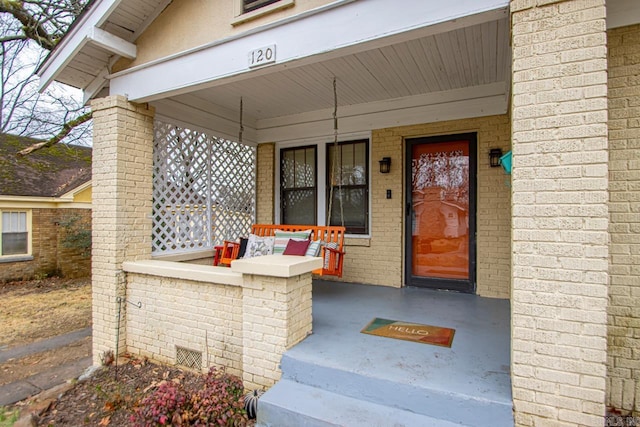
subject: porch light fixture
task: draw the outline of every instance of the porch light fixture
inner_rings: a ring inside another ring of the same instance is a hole
[[[390,172],[391,158],[389,157],[384,157],[379,161],[380,167],[380,173],[386,174]]]
[[[502,156],[502,150],[499,148],[493,148],[495,149],[490,149],[489,156],[490,163],[490,167],[499,167],[500,165],[500,159]]]

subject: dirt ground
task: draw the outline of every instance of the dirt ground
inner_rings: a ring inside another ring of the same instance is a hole
[[[202,379],[202,375],[175,367],[161,365],[133,358],[120,358],[117,368],[113,363],[87,379],[67,386],[67,390],[58,398],[48,398],[40,402],[36,397],[7,408],[0,408],[0,426],[10,425],[5,420],[31,411],[36,407],[38,415],[33,421],[39,426],[121,426],[130,425],[130,416],[143,397],[164,381],[180,382],[185,385],[196,384]],[[57,278],[48,278],[43,280],[6,283],[0,283],[0,350],[26,344],[91,326],[91,288],[90,279],[68,280]],[[45,371],[54,366],[91,355],[91,338],[87,337],[67,346],[17,359],[12,359],[0,364],[0,385],[7,384]],[[250,421],[247,425],[251,426],[255,423]]]
[[[90,278],[66,280],[55,277],[40,280],[0,283],[0,297],[2,301],[0,308],[0,350],[26,344],[91,326],[91,291]],[[91,339],[89,337],[67,346],[17,359],[11,359],[0,365],[0,386],[38,374],[56,366],[91,355]]]
[[[0,349],[29,343],[41,339],[55,336],[91,326],[91,286],[89,278],[67,280],[55,277],[40,280],[0,283],[0,297],[2,301],[0,308]]]

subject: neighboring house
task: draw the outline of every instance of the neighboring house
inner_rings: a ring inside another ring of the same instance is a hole
[[[0,281],[21,280],[53,275],[60,275],[64,277],[82,277],[90,275],[90,255],[85,251],[68,246],[68,237],[81,230],[91,229],[91,148],[75,146],[61,145],[41,150],[24,157],[18,157],[17,152],[39,141],[34,139],[0,133],[0,228],[2,232],[0,239]]]
[[[235,186],[255,187],[255,206],[229,206],[229,212],[255,212],[255,222],[328,222],[329,194],[335,195],[331,223],[348,227],[343,281],[394,287],[425,286],[511,300],[511,377],[516,425],[601,425],[606,405],[636,414],[640,413],[640,229],[639,208],[640,2],[632,0],[477,0],[446,2],[439,0],[274,0],[268,1],[94,0],[38,71],[43,87],[55,80],[82,88],[94,112],[94,219],[101,222],[94,230],[94,359],[120,338],[124,347],[169,361],[192,329],[175,325],[185,309],[188,281],[170,281],[179,273],[152,260],[169,252],[173,221],[159,218],[157,201],[188,206],[182,181],[212,194],[220,190],[220,180],[238,178]],[[219,308],[201,308],[206,314],[224,310],[239,322],[218,321],[211,328],[227,325],[225,347],[213,355],[258,385],[269,383],[252,372],[244,347],[254,345],[246,330],[253,308],[234,277],[199,269],[189,280],[224,280],[227,288],[212,300],[225,299]],[[159,300],[168,288],[182,289],[168,301],[182,301],[154,337],[138,338],[137,320],[153,331],[154,323],[128,307],[126,343],[114,321],[122,297],[136,291],[136,282]],[[491,150],[512,151],[512,175],[490,166]],[[182,245],[172,254],[183,260],[211,255]],[[214,151],[226,140],[241,141],[234,150]],[[184,143],[177,152],[164,150],[167,140]],[[216,234],[210,215],[199,229]],[[166,275],[160,279],[137,277],[147,270]],[[389,157],[390,172],[378,172],[378,164]],[[158,167],[165,162],[172,164],[165,177]],[[334,131],[334,102],[337,106],[338,126]],[[248,169],[255,179],[238,179]],[[245,222],[226,229],[246,230]],[[253,161],[233,163],[244,154]],[[192,170],[208,172],[194,179]]]

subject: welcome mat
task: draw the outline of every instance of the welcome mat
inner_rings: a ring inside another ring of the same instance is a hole
[[[454,329],[392,320],[379,318],[374,318],[365,328],[361,330],[361,333],[410,341],[447,347],[451,347],[452,341],[455,333]]]

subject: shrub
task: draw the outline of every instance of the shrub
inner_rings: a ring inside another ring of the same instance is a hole
[[[82,256],[87,257],[91,255],[92,237],[91,226],[84,221],[79,215],[74,214],[64,218],[59,221],[59,225],[63,228],[65,232],[62,241],[63,247],[80,251]]]
[[[144,399],[131,417],[132,424],[137,427],[151,427],[168,425],[179,426],[218,426],[241,427],[246,426],[248,419],[244,410],[243,401],[244,388],[240,379],[215,368],[211,368],[203,381],[186,389],[183,385],[172,382],[163,383],[149,396]]]
[[[181,418],[181,409],[183,409],[186,401],[183,390],[176,384],[172,382],[165,382],[155,389],[153,393],[142,401],[140,407],[136,409],[135,413],[131,419],[135,426],[145,427],[171,425],[172,424],[181,425],[180,422],[174,422],[174,418]]]
[[[192,425],[199,426],[217,425],[222,426],[242,426],[246,425],[247,419],[244,409],[243,399],[244,389],[241,380],[237,377],[226,373],[222,371],[211,368],[205,379],[203,387],[191,396],[191,410],[189,419]]]

